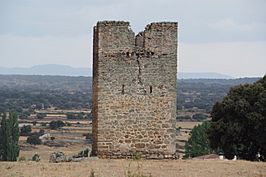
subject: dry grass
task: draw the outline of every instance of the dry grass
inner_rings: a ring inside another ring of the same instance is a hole
[[[176,125],[177,128],[180,127],[183,129],[191,129],[195,126],[200,124],[203,122],[177,122]]]
[[[86,145],[80,144],[75,144],[68,147],[51,147],[43,145],[35,145],[36,149],[34,149],[29,151],[25,151],[21,150],[20,153],[20,157],[24,157],[27,159],[31,159],[34,154],[36,153],[40,155],[41,161],[42,162],[47,162],[49,161],[49,157],[51,153],[58,151],[63,152],[65,155],[70,156],[77,154],[81,150],[86,148]],[[0,175],[1,177],[1,173]]]
[[[43,162],[1,162],[0,165],[1,177],[21,176],[34,177],[38,176],[43,177],[49,176],[50,177],[57,177],[61,176],[68,177],[86,177],[91,176],[93,170],[94,177],[129,177],[128,170],[132,176],[134,174],[141,176],[150,177],[148,176],[157,177],[266,177],[266,163],[242,161],[229,161],[207,160],[141,160],[137,161],[129,160],[104,160],[100,159],[98,160],[91,160],[80,162],[74,162],[54,164]]]
[[[36,177],[58,177],[62,176],[67,177],[149,177],[231,177],[266,177],[266,163],[251,162],[245,161],[230,161],[208,160],[124,160],[116,160],[100,159],[88,160],[81,162],[73,162],[54,164],[48,162],[50,153],[57,151],[62,151],[68,156],[76,154],[87,146],[83,144],[73,144],[68,147],[50,147],[42,145],[39,145],[28,151],[22,150],[20,153],[20,157],[24,157],[27,159],[31,159],[34,154],[37,153],[42,157],[40,162],[25,161],[15,162],[0,162],[0,177],[13,177],[17,176]],[[84,138],[81,133],[87,133],[89,128],[91,131],[91,125],[84,121],[80,121],[80,127],[71,126],[69,127],[64,127],[70,132],[62,134],[61,130],[45,130],[48,132],[58,136],[55,137],[63,139],[65,138],[72,139],[72,136],[66,137],[70,134],[75,134],[75,138]],[[177,122],[177,127],[181,127],[181,135],[177,137],[177,142],[181,148],[184,146],[184,142],[188,139],[189,132],[194,126],[199,124],[201,122]],[[26,137],[20,137],[20,142],[25,142]],[[34,127],[34,131],[38,131],[39,127]],[[71,121],[71,123],[76,123],[76,121]]]

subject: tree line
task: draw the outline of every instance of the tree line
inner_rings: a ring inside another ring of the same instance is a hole
[[[52,106],[61,109],[72,109],[91,108],[92,102],[92,92],[91,88],[92,82],[92,77],[79,77],[57,76],[24,76],[18,75],[10,76],[0,75],[0,112],[7,111],[13,111],[17,112],[20,118],[26,118],[36,109],[47,108]],[[248,78],[244,79],[231,79],[227,80],[219,79],[188,79],[178,80],[177,85],[177,109],[180,110],[184,109],[189,110],[195,108],[201,109],[206,112],[210,112],[215,102],[222,100],[231,87],[240,83],[250,83],[254,82],[259,78]]]
[[[212,152],[221,153],[225,155],[225,157],[231,159],[236,156],[242,159],[253,160],[259,159],[265,161],[266,159],[266,74],[263,78],[253,84],[238,85],[230,89],[228,93],[221,102],[217,102],[213,107],[211,113],[212,118],[210,122],[205,122],[201,125],[195,127],[192,131],[189,139],[185,146],[186,153],[185,157],[193,157],[201,155],[208,154]]]

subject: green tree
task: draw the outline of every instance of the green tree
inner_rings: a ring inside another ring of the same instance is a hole
[[[50,124],[50,128],[54,130],[62,127],[66,125],[65,124],[63,121],[59,120],[55,121],[52,121],[48,124]]]
[[[240,85],[232,88],[222,102],[217,102],[213,107],[211,114],[212,119],[211,124],[209,131],[209,136],[211,147],[217,149],[221,149],[224,153],[227,158],[233,158],[234,155],[236,155],[240,158],[250,160],[255,160],[258,151],[262,156],[266,157],[266,74],[263,78],[253,84]]]
[[[31,125],[23,125],[23,126],[20,130],[20,135],[22,136],[26,136],[30,135],[30,134],[32,130]]]
[[[18,143],[19,137],[19,131],[17,115],[16,113],[10,113],[9,117],[8,115],[7,117],[6,114],[2,114],[1,118],[0,137],[1,141],[0,142],[0,160],[7,161],[16,161],[18,156],[19,156],[19,147]]]
[[[37,113],[36,115],[37,119],[42,119],[47,116],[45,113]]]
[[[43,142],[39,139],[39,135],[37,134],[33,134],[31,135],[27,138],[26,142],[30,144],[37,145],[41,144]]]
[[[191,135],[185,145],[185,158],[192,157],[194,157],[209,154],[211,151],[210,144],[208,138],[207,132],[210,126],[209,122],[203,122],[202,124],[195,126],[192,130],[190,134]]]

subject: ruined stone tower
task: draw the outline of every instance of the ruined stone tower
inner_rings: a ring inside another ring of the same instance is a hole
[[[130,27],[129,22],[117,21],[103,21],[98,23],[94,28],[93,51],[93,148],[93,154],[103,157],[114,157],[121,158],[131,156],[135,153],[139,153],[145,158],[172,158],[176,150],[175,140],[176,100],[177,48],[177,23],[173,22],[168,22],[152,23],[146,26],[144,31],[135,36]]]

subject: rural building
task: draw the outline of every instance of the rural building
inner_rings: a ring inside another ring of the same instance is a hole
[[[93,154],[103,158],[122,158],[134,156],[134,154],[138,154],[145,158],[175,158],[176,148],[176,112],[177,48],[177,22],[166,22],[152,23],[146,26],[144,31],[136,35],[130,28],[129,22],[119,21],[103,21],[98,23],[94,28],[93,45],[93,139],[92,150]]]

